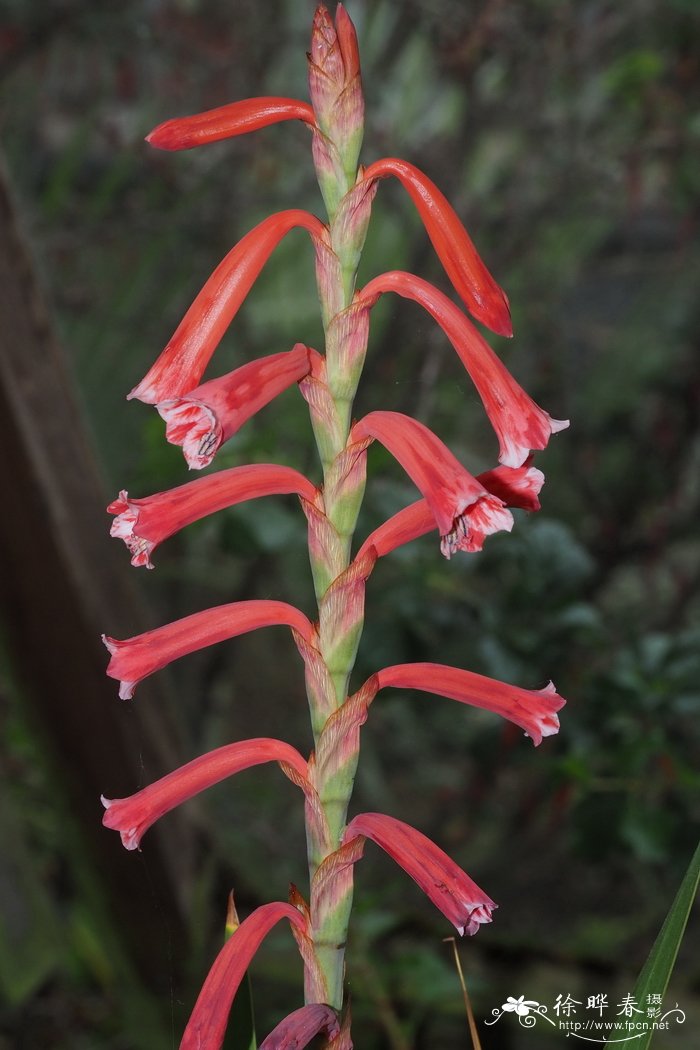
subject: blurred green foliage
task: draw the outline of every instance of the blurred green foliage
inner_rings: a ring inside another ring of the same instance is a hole
[[[385,663],[423,659],[451,663],[535,688],[551,677],[568,700],[560,735],[535,749],[508,726],[445,700],[391,693],[377,697],[364,736],[356,804],[410,819],[447,848],[502,905],[493,926],[461,950],[479,1017],[532,982],[545,964],[574,987],[593,971],[613,985],[638,969],[697,839],[700,738],[699,508],[700,388],[697,339],[700,28],[696,3],[472,0],[355,1],[347,4],[360,32],[368,108],[365,159],[395,153],[416,162],[444,188],[512,301],[517,339],[496,349],[539,403],[573,423],[537,461],[547,474],[542,513],[489,540],[483,553],[444,562],[430,536],[380,562],[368,587],[367,620],[354,685]],[[153,410],[122,400],[162,347],[202,282],[233,242],[273,209],[320,206],[304,128],[290,125],[180,156],[145,151],[141,137],[159,120],[253,94],[306,95],[304,57],[312,6],[288,0],[275,9],[209,0],[4,6],[0,42],[6,58],[0,92],[4,145],[109,488],[143,496],[187,480],[180,452],[166,445]],[[188,1009],[190,989],[174,988],[162,1036],[143,1031],[137,991],[110,961],[79,862],[62,840],[32,735],[15,703],[3,762],[17,779],[0,815],[30,903],[42,896],[39,938],[26,956],[0,957],[0,1047],[166,1047]],[[364,1050],[465,1046],[466,1026],[441,924],[412,885],[370,849],[357,874],[357,911],[349,961],[358,1040]],[[234,508],[167,542],[144,586],[156,623],[220,602],[262,595],[312,608],[303,517],[292,499]],[[285,894],[287,880],[304,881],[303,821],[280,779],[258,772],[209,792],[193,820],[202,839],[199,883],[192,903],[192,981],[200,980],[221,937],[226,892],[233,881],[244,907]],[[208,651],[178,665],[172,701],[195,753],[229,739],[271,733],[308,748],[302,676],[291,641],[265,635]],[[475,393],[443,337],[417,308],[398,299],[377,307],[358,413],[383,406],[415,414],[433,427],[473,472],[494,465],[495,446]],[[320,339],[311,254],[301,234],[293,234],[273,256],[216,356],[216,374],[255,356]],[[377,197],[360,280],[384,269],[405,267],[447,286],[411,205],[397,186],[382,184]],[[217,467],[252,461],[286,462],[316,477],[306,407],[292,391],[246,426],[220,455]],[[299,970],[290,941],[275,935],[253,973],[260,1032],[299,1002]],[[361,536],[416,495],[381,449],[372,449]],[[488,1048],[533,1046],[532,1035],[491,1031]],[[699,978],[697,958],[687,955],[679,969],[688,987]]]

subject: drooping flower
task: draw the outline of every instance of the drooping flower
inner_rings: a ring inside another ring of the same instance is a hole
[[[501,499],[493,495],[466,470],[437,436],[421,423],[401,413],[385,411],[371,412],[352,427],[351,440],[370,438],[379,440],[399,462],[423,494],[441,534],[441,550],[447,558],[458,550],[472,551],[480,549],[486,536],[500,530],[511,531],[513,518]]]
[[[287,918],[294,928],[306,933],[306,921],[300,912],[290,904],[275,902],[262,905],[244,920],[222,948],[212,966],[202,987],[180,1044],[180,1050],[220,1050],[223,1042],[231,1006],[244,975],[261,943],[273,926],[283,918]]]
[[[474,317],[496,333],[508,337],[513,335],[508,299],[485,266],[468,234],[451,205],[436,185],[421,171],[405,160],[394,158],[385,158],[373,162],[363,173],[363,180],[381,179],[392,175],[397,177],[408,193],[417,209],[435,249],[454,287]]]
[[[108,799],[103,796],[102,801],[106,811],[103,817],[104,827],[119,831],[123,846],[128,850],[137,850],[143,836],[156,821],[179,805],[224,779],[253,766],[273,761],[289,766],[304,782],[307,778],[308,764],[295,748],[285,742],[269,738],[256,738],[226,745],[202,755],[127,798]]]
[[[499,460],[504,465],[517,468],[525,463],[532,451],[546,448],[550,435],[568,427],[568,420],[554,420],[526,394],[488,344],[459,308],[445,295],[428,282],[414,275],[400,271],[391,271],[372,279],[357,296],[361,301],[375,302],[380,294],[391,291],[417,302],[429,312],[442,328],[458,354],[476,387],[498,438],[500,447]]]
[[[166,424],[166,438],[171,444],[182,445],[184,455],[190,469],[200,469],[210,464],[220,446],[236,433],[244,423],[277,396],[309,373],[313,351],[299,342],[292,350],[253,360],[225,375],[211,380],[188,392],[186,396],[159,402],[156,407]]]
[[[462,669],[435,663],[426,662],[394,665],[377,672],[367,684],[379,690],[388,687],[419,690],[440,695],[496,713],[522,728],[536,746],[540,744],[543,737],[556,734],[560,728],[557,713],[566,702],[557,692],[552,682],[540,690],[525,689],[505,683]]]
[[[299,226],[306,229],[314,240],[323,241],[326,228],[317,217],[303,210],[294,209],[270,215],[241,239],[216,268],[194,300],[166,347],[143,379],[127,396],[152,404],[179,397],[197,386],[213,353],[275,247],[289,231]]]
[[[267,626],[286,625],[298,632],[305,641],[310,642],[314,639],[313,627],[305,615],[293,606],[281,601],[252,599],[248,601],[230,603],[198,612],[168,624],[125,640],[103,636],[103,641],[111,655],[106,674],[120,681],[119,697],[123,699],[131,698],[137,684],[146,677],[178,658],[221,641]]]
[[[285,1017],[263,1041],[258,1050],[303,1050],[318,1033],[325,1032],[331,1040],[341,1031],[336,1013],[329,1005],[314,1003],[304,1006]]]
[[[189,116],[169,119],[156,127],[145,138],[150,145],[162,150],[184,150],[251,132],[278,122],[297,119],[313,127],[315,119],[312,107],[303,101],[281,97],[257,97],[237,101],[203,112]]]
[[[497,906],[444,851],[431,840],[411,826],[395,818],[380,813],[364,813],[353,818],[344,832],[343,843],[347,844],[358,835],[371,839],[399,864],[462,935],[477,933],[480,924],[491,922],[491,913]]]
[[[110,530],[113,537],[122,538],[132,555],[131,564],[152,569],[151,556],[158,545],[186,526],[204,517],[236,504],[268,495],[295,494],[312,501],[316,494],[316,487],[299,472],[290,467],[273,464],[255,464],[230,468],[195,480],[184,485],[145,498],[130,498],[124,489],[107,508],[109,513],[116,515]]]
[[[401,546],[438,528],[432,511],[426,499],[421,499],[402,509],[382,524],[367,537],[356,555],[357,562],[373,547],[378,557],[382,557]],[[535,511],[540,508],[538,494],[544,482],[544,476],[539,469],[526,465],[517,469],[501,466],[477,475],[476,480],[508,507]]]

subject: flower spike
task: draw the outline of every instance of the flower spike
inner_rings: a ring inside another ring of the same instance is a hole
[[[363,173],[364,180],[381,179],[392,175],[398,178],[415,204],[431,241],[454,287],[473,316],[497,334],[509,337],[513,334],[508,298],[485,266],[465,229],[454,210],[440,190],[424,173],[408,162],[395,158],[385,158],[372,163]]]
[[[357,553],[355,560],[357,563],[372,547],[378,557],[382,557],[401,546],[436,529],[437,523],[426,499],[421,499],[397,512],[368,536]],[[536,468],[529,466],[514,468],[500,466],[476,476],[476,480],[486,489],[501,500],[506,506],[533,511],[540,510],[538,494],[544,482],[544,475]]]
[[[170,119],[157,126],[146,137],[146,141],[155,148],[170,151],[184,150],[248,133],[279,122],[297,119],[313,127],[315,123],[314,111],[309,104],[299,100],[279,97],[256,97],[235,102],[190,116]]]
[[[314,639],[313,627],[307,617],[296,608],[284,602],[252,599],[248,601],[234,602],[205,610],[125,640],[103,636],[103,641],[111,655],[107,675],[120,681],[119,697],[123,699],[131,698],[137,684],[146,677],[178,658],[221,641],[267,626],[286,625],[298,632],[305,641],[310,642]]]
[[[182,446],[184,455],[190,469],[202,469],[211,463],[219,447],[235,434],[245,422],[291,385],[303,379],[310,372],[312,351],[299,342],[292,350],[254,360],[223,376],[209,381],[189,392],[186,396],[160,402],[156,406],[159,413],[166,422],[166,440],[172,444]]]
[[[348,824],[343,836],[343,843],[348,844],[358,835],[371,839],[399,864],[462,935],[474,935],[481,924],[491,922],[491,913],[497,906],[469,877],[459,866],[432,841],[414,828],[393,817],[377,813],[365,813],[357,816]]]
[[[385,411],[371,412],[352,428],[351,439],[370,438],[379,440],[401,464],[424,496],[441,534],[441,552],[448,558],[458,550],[480,550],[486,536],[500,530],[511,531],[514,520],[501,499],[493,495],[466,470],[437,436],[421,423],[401,413]]]
[[[202,755],[129,797],[117,799],[101,798],[106,811],[103,817],[103,826],[120,832],[123,846],[128,850],[139,850],[141,838],[156,821],[179,805],[224,779],[253,766],[272,761],[291,767],[300,779],[300,786],[308,785],[307,777],[308,765],[298,751],[285,742],[269,738],[257,738],[226,745]]]
[[[428,282],[414,275],[401,271],[390,271],[371,280],[357,296],[374,303],[380,294],[391,291],[417,302],[427,310],[443,329],[475,384],[499,440],[500,448],[499,461],[505,465],[517,468],[525,463],[531,451],[546,448],[550,435],[568,427],[569,420],[556,420],[534,403],[512,376],[482,336],[450,299]]]
[[[199,995],[180,1044],[180,1050],[220,1050],[223,1043],[230,1009],[243,977],[262,941],[276,923],[286,917],[295,929],[306,932],[306,921],[300,912],[290,904],[275,902],[260,906],[242,922],[220,951],[210,970]]]
[[[132,556],[131,565],[152,568],[151,556],[159,544],[188,525],[208,515],[242,502],[269,495],[296,494],[307,500],[314,500],[317,488],[294,468],[272,464],[257,464],[230,468],[195,480],[179,487],[143,498],[130,498],[124,489],[106,510],[116,516],[109,533],[114,537],[123,539]]]
[[[197,386],[217,346],[275,247],[288,232],[297,227],[305,228],[314,240],[323,240],[327,229],[318,218],[303,210],[293,209],[275,214],[262,221],[240,240],[216,268],[194,300],[166,347],[144,378],[128,395],[128,399],[136,398],[146,403],[153,404],[182,396]]]
[[[552,682],[540,690],[523,689],[465,670],[435,663],[411,663],[391,666],[376,673],[370,681],[378,690],[387,687],[419,690],[440,695],[497,713],[519,726],[532,740],[535,746],[539,745],[543,737],[556,734],[560,728],[557,713],[567,702],[557,693]]]

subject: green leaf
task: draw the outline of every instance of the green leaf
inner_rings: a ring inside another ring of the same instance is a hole
[[[700,843],[694,854],[682,883],[649,955],[640,973],[633,992],[634,1002],[645,1002],[648,994],[658,994],[664,997],[684,933],[690,911],[694,901],[700,880]],[[650,1046],[654,1032],[651,1028],[634,1041],[635,1050],[645,1050]],[[616,1040],[607,1042],[606,1047],[611,1047]]]

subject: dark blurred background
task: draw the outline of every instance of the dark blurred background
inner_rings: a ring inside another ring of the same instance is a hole
[[[478,1019],[513,995],[545,1002],[606,992],[612,1004],[630,990],[698,840],[700,364],[698,359],[700,10],[696,0],[414,0],[348,0],[360,36],[367,107],[364,160],[399,154],[425,170],[450,197],[512,304],[516,337],[492,343],[524,386],[553,416],[573,421],[536,460],[547,476],[541,513],[488,540],[484,552],[444,562],[430,536],[383,560],[369,582],[366,625],[353,685],[381,666],[412,659],[451,663],[534,688],[552,678],[565,697],[561,733],[538,748],[495,717],[425,696],[380,695],[366,725],[354,807],[385,810],[434,836],[500,904],[494,923],[459,948]],[[201,608],[247,597],[281,598],[313,613],[302,514],[293,499],[269,499],[214,516],[162,545],[153,574],[131,568],[124,545],[110,540],[104,507],[121,487],[140,497],[189,480],[180,451],[165,444],[158,414],[123,397],[154,360],[204,280],[232,244],[266,214],[291,206],[321,211],[305,128],[293,123],[178,156],[149,150],[142,138],[159,121],[257,93],[307,97],[304,67],[313,3],[203,0],[112,2],[1,0],[0,5],[0,117],[4,158],[0,285],[4,491],[0,556],[1,658],[0,1050],[159,1050],[176,1045],[199,986],[222,937],[226,895],[233,885],[241,913],[305,884],[302,814],[294,791],[272,766],[244,774],[162,821],[133,855],[100,825],[99,793],[124,796],[212,746],[245,736],[276,735],[310,748],[301,666],[288,633],[264,631],[194,655],[141,686],[133,703],[119,702],[98,637],[101,630],[121,638]],[[470,1045],[446,924],[403,874],[371,846],[358,869],[349,965],[356,1045],[365,1050],[449,1050]],[[380,406],[414,414],[432,426],[473,472],[495,465],[496,445],[476,395],[444,336],[416,306],[390,296],[376,310],[357,414]],[[221,346],[211,374],[321,336],[310,247],[299,232],[277,249]],[[378,191],[359,281],[385,269],[407,268],[449,287],[408,198],[388,180]],[[218,457],[216,468],[258,460],[288,463],[318,478],[307,412],[292,390],[245,427]],[[301,967],[283,930],[260,952],[252,977],[261,1034],[301,1001]],[[661,1047],[695,1046],[700,1009],[697,923],[691,924],[669,995],[690,1017]],[[416,496],[406,477],[375,448],[359,536]],[[511,1016],[482,1031],[485,1050],[562,1045],[564,1034],[520,1029]]]

